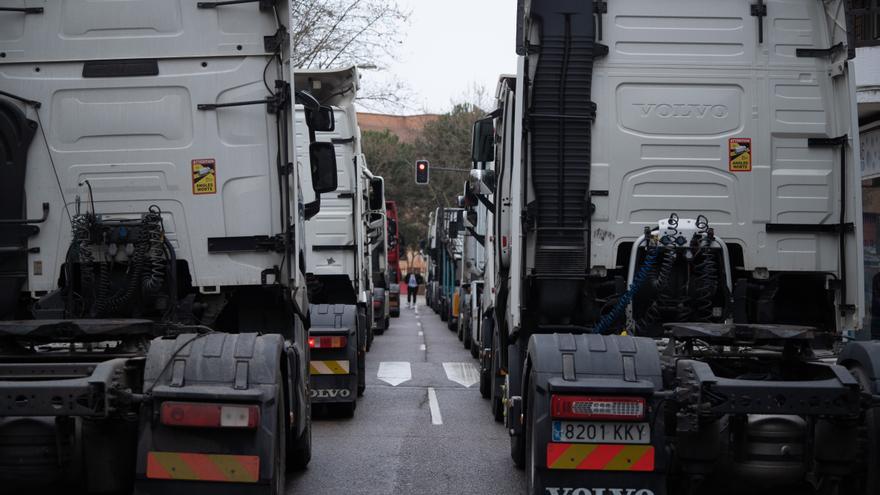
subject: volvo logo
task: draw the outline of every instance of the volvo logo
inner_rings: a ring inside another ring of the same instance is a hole
[[[725,105],[721,105],[681,103],[665,103],[657,104],[636,103],[632,104],[638,109],[642,118],[648,118],[652,116],[665,119],[678,118],[704,119],[709,118],[722,119],[727,118],[730,114],[729,108]]]
[[[311,394],[311,398],[313,399],[320,398],[318,399],[348,398],[352,395],[349,389],[312,389]]]

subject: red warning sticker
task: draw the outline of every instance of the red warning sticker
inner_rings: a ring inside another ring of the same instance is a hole
[[[729,140],[729,170],[732,172],[752,172],[752,140],[749,138],[733,138]]]
[[[193,193],[195,195],[215,194],[217,189],[216,166],[216,159],[196,159],[192,161],[192,171]]]

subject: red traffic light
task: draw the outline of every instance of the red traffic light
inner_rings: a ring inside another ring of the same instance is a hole
[[[429,169],[430,163],[426,160],[418,160],[416,163],[415,175],[416,183],[422,185],[429,184]]]

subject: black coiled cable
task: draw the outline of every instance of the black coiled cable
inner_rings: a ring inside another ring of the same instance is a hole
[[[158,207],[152,206],[149,211],[142,220],[142,228],[141,237],[148,246],[146,252],[147,273],[142,282],[142,286],[144,291],[152,293],[158,291],[164,285],[166,266],[167,261],[164,246],[164,234],[162,224],[161,212]]]
[[[668,309],[674,305],[673,299],[669,294],[670,285],[677,256],[677,254],[674,248],[665,248],[657,272],[657,283],[658,297],[654,299],[637,327],[643,329],[657,323],[663,321],[663,310]]]
[[[695,283],[695,287],[696,295],[694,299],[696,316],[697,321],[704,322],[709,322],[713,318],[712,309],[714,306],[714,297],[718,289],[719,275],[718,262],[714,252],[709,247],[712,241],[708,241],[698,256],[698,260],[695,265],[696,272]]]

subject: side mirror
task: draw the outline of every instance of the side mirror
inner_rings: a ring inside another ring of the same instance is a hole
[[[472,161],[478,163],[493,162],[495,159],[495,129],[494,118],[490,117],[476,121],[473,128]]]
[[[376,211],[384,209],[385,202],[384,197],[384,179],[375,176],[370,182],[369,206],[370,210],[374,210]]]
[[[318,142],[310,144],[310,165],[313,189],[318,194],[331,192],[336,190],[338,185],[337,180],[336,154],[335,147],[332,143],[322,142]]]
[[[307,125],[313,130],[317,132],[331,132],[335,130],[335,117],[332,108],[327,106],[321,106],[316,110],[306,110]]]
[[[471,170],[470,175],[471,181],[469,181],[473,194],[481,194],[486,195],[495,193],[496,185],[496,176],[494,170]]]

